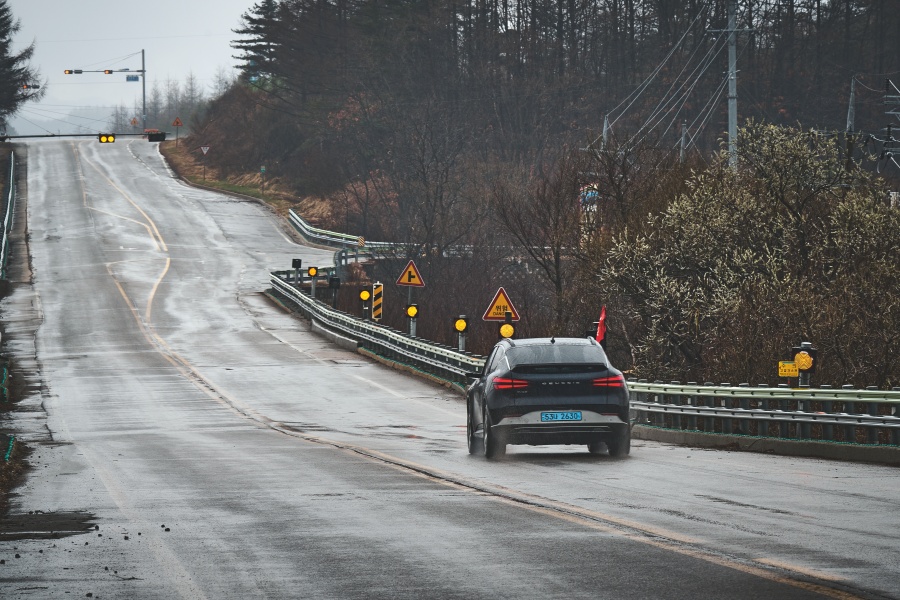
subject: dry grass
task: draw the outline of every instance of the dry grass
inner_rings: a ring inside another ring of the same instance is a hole
[[[9,498],[12,491],[24,482],[24,478],[28,467],[27,458],[30,449],[22,443],[16,440],[9,462],[5,462],[4,458],[8,448],[8,435],[0,435],[0,515],[6,515],[9,507]]]
[[[160,151],[178,176],[192,183],[228,192],[236,193],[260,199],[270,206],[281,216],[287,217],[288,210],[292,208],[313,224],[320,226],[330,221],[332,212],[330,202],[326,199],[309,197],[299,198],[291,193],[278,178],[266,178],[264,188],[261,174],[257,172],[237,175],[225,175],[213,166],[207,165],[204,170],[201,154],[194,149],[187,148],[183,143],[176,146],[175,140],[160,143]]]

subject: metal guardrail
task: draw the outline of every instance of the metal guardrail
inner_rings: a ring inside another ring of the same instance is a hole
[[[4,215],[2,237],[2,243],[0,243],[0,278],[5,279],[7,274],[7,268],[9,249],[9,234],[13,226],[15,205],[16,190],[15,181],[15,157],[14,153],[10,153],[9,186],[8,193],[4,201],[3,206]]]
[[[851,443],[900,445],[900,388],[889,391],[869,389],[855,389],[848,385],[841,389],[823,388],[799,388],[732,386],[705,386],[640,382],[630,381],[628,385],[632,394],[631,406],[637,423],[670,429],[748,435],[786,439],[812,440]]]
[[[633,381],[629,384],[633,423],[669,429],[799,440],[871,444],[900,445],[900,387],[890,391],[851,388],[804,388],[731,386],[727,384],[723,386]],[[483,370],[484,357],[466,353],[419,338],[413,338],[397,330],[332,309],[291,284],[294,271],[279,271],[271,273],[271,284],[277,293],[294,304],[309,318],[356,341],[362,347],[385,358],[408,365],[464,389],[467,384],[465,374]]]
[[[291,209],[289,211],[289,221],[294,228],[307,240],[311,242],[331,246],[357,246],[359,240],[359,236],[331,231],[313,227],[301,217]],[[365,247],[372,249],[390,249],[402,247],[404,245],[387,242],[383,242],[365,241]]]
[[[330,246],[337,246],[349,248],[358,246],[360,237],[355,235],[336,232],[313,227],[290,208],[288,220],[298,233],[311,243]],[[396,242],[365,241],[362,251],[373,257],[385,257],[408,256],[427,251],[419,245]],[[446,256],[471,256],[473,251],[472,247],[463,245],[444,248],[441,252]]]
[[[271,273],[271,283],[274,291],[295,305],[309,318],[317,321],[326,328],[344,335],[358,342],[359,346],[373,353],[394,361],[402,363],[461,388],[466,385],[466,373],[483,370],[484,357],[462,352],[430,341],[412,337],[397,330],[338,311],[315,299],[292,284],[293,271],[279,271]]]

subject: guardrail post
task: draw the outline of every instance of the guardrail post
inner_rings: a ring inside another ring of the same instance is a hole
[[[857,443],[856,434],[856,426],[851,424],[846,426],[844,429],[844,441],[848,443]],[[848,414],[855,414],[855,403],[851,401],[844,401],[844,412]],[[856,388],[851,384],[846,384],[842,386],[842,390],[851,390]]]
[[[804,421],[798,422],[797,431],[797,437],[800,439],[810,439],[811,435],[810,431],[811,427],[810,423]],[[805,414],[809,414],[811,401],[809,400],[798,400],[798,412],[805,413],[800,419],[806,418]]]
[[[830,441],[835,441],[834,434],[834,426],[831,424],[825,424],[823,427],[823,439]],[[830,400],[824,400],[822,403],[823,412],[829,415],[834,415],[833,406],[834,402]],[[822,389],[831,389],[831,385],[826,384],[818,386]]]
[[[761,420],[757,420],[757,431],[756,435],[762,437],[768,437],[768,421],[760,419]],[[769,411],[768,399],[764,398],[760,398],[757,402],[757,410]],[[768,388],[768,384],[757,384],[757,388]]]
[[[748,419],[744,418],[739,420],[739,427],[741,434],[745,435],[749,435],[749,423]],[[740,409],[749,411],[750,405],[749,407],[750,399],[748,398],[741,398],[739,401]],[[740,387],[750,388],[750,383],[740,383],[739,386]]]
[[[867,427],[867,435],[868,443],[875,445],[879,444],[879,432],[878,427]],[[867,411],[869,415],[876,416],[879,414],[879,408],[878,403],[870,402],[868,404]],[[866,389],[871,391],[873,390],[877,391],[878,390],[877,386],[867,386]]]
[[[666,413],[651,413],[650,417],[653,424],[662,427],[666,427]],[[654,403],[663,405],[668,403],[668,399],[663,393],[662,397],[658,394],[654,394],[653,399]],[[660,380],[655,380],[654,384],[662,385],[664,383]]]
[[[779,438],[790,438],[790,424],[783,416],[778,424],[779,426]],[[788,399],[779,399],[778,402],[779,410],[786,413],[788,410]],[[789,389],[789,384],[778,384],[778,388],[783,389]]]
[[[715,429],[715,419],[712,417],[704,417],[704,431],[710,433],[714,433]],[[712,406],[715,406],[716,402],[716,397],[711,397],[703,396],[702,401],[702,406],[709,406],[709,402],[712,402]],[[712,382],[706,382],[702,385],[707,386],[713,386],[716,385]]]
[[[683,429],[682,424],[682,413],[677,410],[672,413],[672,428],[680,430]],[[668,398],[668,403],[677,406],[681,406],[682,402],[682,397],[677,394],[671,394]],[[680,385],[680,381],[671,381],[670,385]]]
[[[693,413],[689,415],[687,420],[689,429],[695,431],[697,430],[697,415]],[[693,407],[697,405],[697,397],[692,395],[687,397],[687,404]],[[698,386],[697,382],[688,382],[688,386]]]
[[[892,431],[892,444],[900,447],[900,428],[894,428]],[[892,414],[896,417],[900,417],[900,404],[894,404],[892,408]],[[900,391],[900,387],[893,387],[891,391]]]
[[[729,434],[733,433],[732,426],[732,419],[726,417],[721,420],[722,426],[722,433]],[[721,400],[721,406],[726,409],[732,408],[731,404],[728,397],[722,397]],[[725,382],[720,384],[721,387],[731,387],[730,382]]]

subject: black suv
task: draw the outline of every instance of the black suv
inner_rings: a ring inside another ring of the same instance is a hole
[[[489,458],[504,454],[507,444],[586,444],[591,453],[601,453],[604,443],[612,456],[625,456],[630,452],[629,392],[622,373],[611,366],[603,349],[595,340],[588,338],[535,338],[501,341],[495,346],[485,364],[484,372],[469,374],[474,380],[466,393],[468,450],[472,454],[483,454]]]

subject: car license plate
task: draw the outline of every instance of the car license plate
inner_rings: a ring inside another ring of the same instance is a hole
[[[567,412],[541,412],[541,421],[544,422],[571,421],[582,421],[582,411],[569,411]]]

